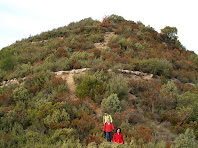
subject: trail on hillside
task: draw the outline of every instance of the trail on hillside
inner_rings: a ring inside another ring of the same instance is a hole
[[[69,71],[71,72],[63,72],[59,73],[57,72],[55,73],[56,77],[60,77],[67,82],[69,90],[70,90],[70,99],[75,100],[77,100],[78,99],[75,94],[75,88],[76,88],[73,76],[74,76],[74,75],[73,71]]]
[[[115,32],[106,32],[104,36],[104,42],[100,43],[96,43],[94,44],[96,48],[100,49],[101,50],[109,47],[107,46],[111,37],[113,37],[115,34]],[[96,117],[99,118],[102,116],[101,113],[101,109],[98,105],[95,109]]]
[[[75,83],[73,78],[74,74],[70,72],[66,80],[69,88],[70,90],[70,96],[72,100],[77,99],[76,95],[75,94],[75,87],[76,89]]]
[[[100,43],[96,43],[94,44],[96,48],[103,49],[107,48],[109,46],[107,46],[111,37],[112,37],[116,34],[113,32],[106,32],[104,36],[104,42]]]

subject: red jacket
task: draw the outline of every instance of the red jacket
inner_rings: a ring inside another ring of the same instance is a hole
[[[118,144],[123,143],[124,145],[124,141],[123,134],[121,133],[117,134],[119,133],[115,133],[113,137],[113,141],[116,143],[120,143]]]
[[[107,121],[104,125],[103,131],[109,132],[113,132],[111,131],[114,130],[114,127],[112,123],[108,124]]]

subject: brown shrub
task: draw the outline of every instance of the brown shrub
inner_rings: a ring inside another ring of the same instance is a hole
[[[142,123],[146,121],[145,120],[144,115],[136,111],[132,111],[129,113],[129,117],[128,122],[132,124]]]
[[[94,142],[97,144],[99,144],[103,142],[99,139],[101,138],[97,136],[93,136],[91,135],[85,139],[85,141],[86,147],[89,143]]]
[[[139,139],[142,139],[144,143],[148,143],[149,142],[152,140],[152,134],[151,136],[152,132],[149,128],[148,128],[144,126],[141,126],[136,128],[135,138],[137,141],[138,142]],[[143,143],[138,143],[138,144],[142,145]]]

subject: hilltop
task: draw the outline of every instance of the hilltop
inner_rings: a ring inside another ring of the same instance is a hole
[[[102,129],[103,129],[102,116],[106,110],[113,116],[113,123],[116,128],[121,127],[126,142],[125,147],[136,147],[140,146],[149,147],[173,147],[182,146],[186,141],[195,147],[195,139],[198,139],[198,63],[198,55],[191,51],[186,50],[177,38],[177,28],[168,26],[162,29],[159,33],[149,26],[145,26],[143,23],[126,20],[122,16],[112,15],[103,19],[102,23],[89,17],[78,22],[73,22],[68,25],[24,39],[4,48],[0,52],[0,80],[1,84],[0,91],[0,147],[103,147],[108,146],[104,141]],[[115,144],[110,146],[117,147]]]

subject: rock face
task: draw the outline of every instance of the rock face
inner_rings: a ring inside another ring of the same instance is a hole
[[[20,84],[16,78],[6,81],[4,81],[2,82],[0,87],[6,86],[10,84],[15,84],[20,85]],[[22,80],[23,80],[23,79],[22,78]]]
[[[70,71],[60,71],[53,73],[58,76],[68,74],[70,73],[75,74],[81,73],[87,71],[85,70],[90,70],[90,68],[85,68],[81,69],[74,69]]]
[[[138,71],[132,71],[119,69],[117,70],[121,72],[121,73],[128,74],[132,74],[133,75],[142,77],[142,79],[147,80],[151,80],[153,78],[153,74],[149,74]]]
[[[58,76],[60,75],[69,74],[71,72],[69,71],[60,71],[53,73]]]

